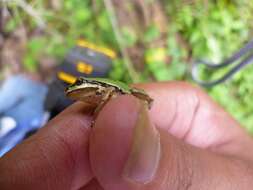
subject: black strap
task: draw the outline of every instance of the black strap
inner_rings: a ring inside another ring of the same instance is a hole
[[[247,65],[248,65],[253,62],[253,40],[249,42],[244,46],[244,47],[234,54],[232,56],[221,63],[217,64],[201,60],[195,62],[192,67],[192,77],[195,82],[205,87],[211,87],[224,82],[225,81],[230,78],[237,72]],[[236,62],[241,59],[243,59],[241,61],[229,70],[226,74],[219,78],[215,80],[211,81],[204,81],[199,78],[198,69],[200,65],[204,65],[209,68],[215,70],[223,68],[227,66],[231,65]]]

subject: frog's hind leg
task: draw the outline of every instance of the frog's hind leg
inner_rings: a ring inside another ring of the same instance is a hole
[[[115,97],[116,93],[115,92],[115,88],[113,87],[110,87],[106,88],[106,89],[103,96],[102,95],[102,99],[101,101],[96,108],[94,112],[94,118],[95,120],[99,112],[111,98]]]
[[[153,100],[144,90],[136,88],[135,89],[134,87],[130,89],[132,95],[140,99],[141,100],[146,101],[148,105],[149,110],[152,106]]]

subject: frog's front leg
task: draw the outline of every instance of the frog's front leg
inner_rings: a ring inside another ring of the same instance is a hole
[[[114,87],[109,87],[105,89],[103,93],[104,93],[100,102],[96,108],[94,112],[94,118],[96,118],[99,112],[112,97],[116,96],[115,89]]]

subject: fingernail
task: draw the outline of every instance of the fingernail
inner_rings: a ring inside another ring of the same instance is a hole
[[[158,168],[160,159],[160,137],[159,133],[155,127],[151,122],[148,115],[148,109],[146,103],[141,103],[139,114],[137,119],[133,133],[133,138],[130,153],[124,168],[123,173],[123,177],[128,180],[139,183],[145,184],[151,182],[154,177]]]

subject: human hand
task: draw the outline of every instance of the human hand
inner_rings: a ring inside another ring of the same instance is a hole
[[[94,128],[90,128],[92,118],[90,109],[81,103],[73,105],[53,120],[44,128],[0,159],[0,189],[80,189],[89,190],[93,189],[124,190],[132,189],[144,190],[148,189],[153,190],[178,189],[182,190],[201,189],[231,190],[250,189],[253,184],[253,153],[249,151],[253,143],[252,139],[240,128],[239,124],[218,106],[203,92],[184,83],[156,83],[141,85],[156,100],[148,116],[145,106],[132,96],[121,96],[108,102],[97,117]]]

